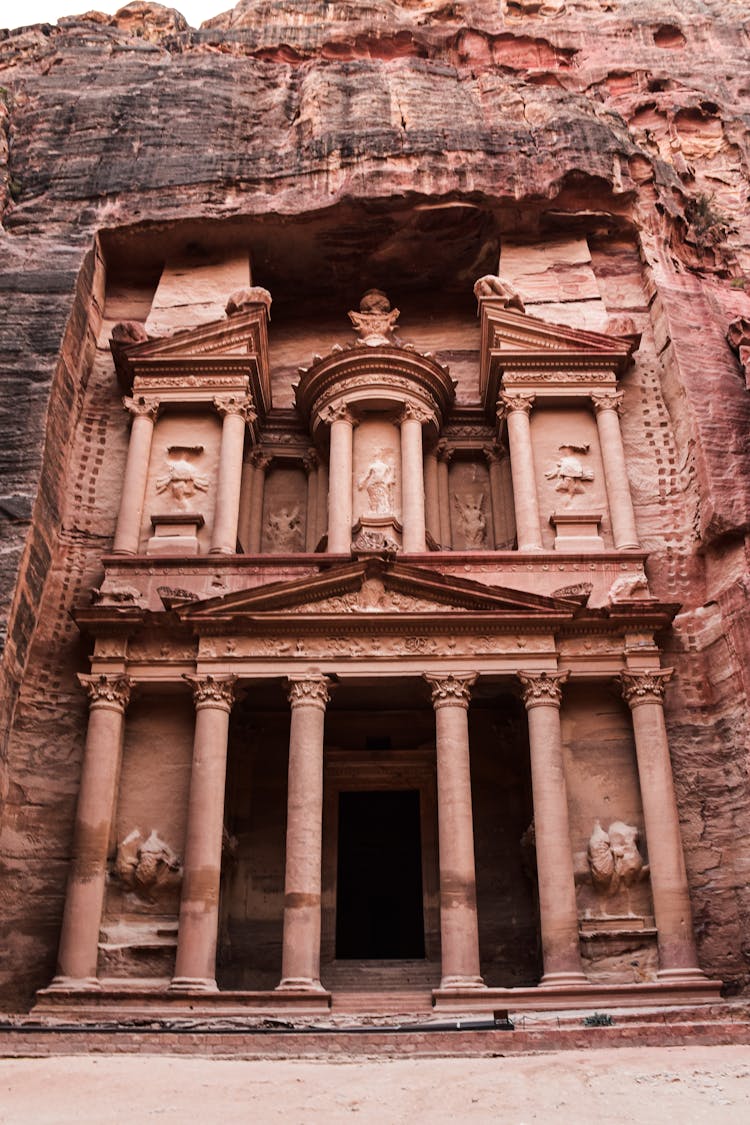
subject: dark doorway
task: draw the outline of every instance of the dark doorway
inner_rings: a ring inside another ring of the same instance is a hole
[[[423,958],[425,954],[419,792],[415,790],[341,792],[339,796],[338,871],[336,922],[336,958],[341,959],[400,959]]]

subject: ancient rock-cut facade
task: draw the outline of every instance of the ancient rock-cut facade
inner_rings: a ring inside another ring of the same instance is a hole
[[[297,158],[253,152],[253,177],[201,167],[207,144],[192,151],[190,175],[205,178],[204,194],[186,185],[162,129],[163,169],[137,172],[148,131],[127,106],[128,178],[104,170],[106,201],[63,216],[64,188],[37,165],[31,187],[9,190],[4,240],[14,261],[59,239],[71,263],[85,253],[49,397],[37,469],[29,453],[18,487],[35,496],[10,606],[3,670],[5,1002],[65,1014],[334,1012],[348,994],[419,992],[442,1011],[706,1002],[746,984],[747,687],[748,327],[746,219],[708,223],[748,185],[742,138],[731,114],[667,85],[653,59],[696,48],[701,24],[692,4],[675,4],[692,39],[664,17],[637,25],[650,67],[648,105],[613,68],[585,95],[587,19],[615,32],[627,17],[613,4],[507,4],[436,13],[429,4],[393,6],[388,36],[357,6],[327,27],[278,23],[273,50],[256,5],[239,8],[197,33],[154,5],[131,5],[111,21],[90,15],[53,31],[10,34],[12,159],[33,158],[31,120],[39,112],[52,150],[51,90],[114,43],[113,79],[132,89],[131,67],[148,69],[154,92],[181,89],[186,58],[211,93],[244,74],[269,123],[278,112],[297,133]],[[31,348],[46,315],[30,298],[41,263],[9,271]],[[95,169],[78,150],[66,154],[74,194],[97,196]],[[364,130],[346,185],[335,187],[335,159]],[[566,112],[584,139],[557,151],[555,113]],[[447,61],[453,78],[452,115],[486,114],[486,126],[443,118]],[[502,111],[520,97],[534,161]],[[398,153],[384,124],[396,104],[402,120]],[[417,111],[443,139],[412,139]],[[437,148],[429,172],[403,144]],[[735,43],[717,12],[709,27],[717,42]],[[47,285],[75,267],[46,260]],[[216,131],[213,152],[241,143]],[[112,90],[98,104],[116,119]]]

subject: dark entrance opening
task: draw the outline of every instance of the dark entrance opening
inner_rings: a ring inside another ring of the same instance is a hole
[[[419,792],[414,790],[341,792],[339,798],[338,869],[336,924],[336,959],[402,959],[423,958],[425,954]]]

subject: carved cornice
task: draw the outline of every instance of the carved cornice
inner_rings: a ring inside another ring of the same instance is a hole
[[[122,401],[125,408],[134,418],[140,416],[148,417],[151,421],[155,421],[161,404],[159,398],[154,396],[139,395],[131,397],[123,397]]]
[[[527,710],[537,706],[553,706],[559,708],[562,700],[562,685],[568,678],[570,672],[556,673],[543,672],[518,672],[517,674],[523,686],[522,699]]]
[[[106,708],[123,713],[128,705],[134,681],[129,677],[121,673],[116,673],[111,675],[103,674],[96,675],[78,674],[78,680],[88,693],[90,708]]]
[[[623,697],[631,708],[644,704],[663,704],[666,684],[673,674],[673,669],[663,669],[638,672],[623,671],[619,674],[618,679],[621,685]]]
[[[230,713],[234,700],[235,685],[237,678],[234,674],[218,676],[209,675],[199,676],[184,674],[182,678],[191,686],[196,710],[209,707],[224,710]]]
[[[472,688],[478,678],[478,673],[439,675],[424,673],[423,677],[430,686],[433,706],[436,710],[444,706],[459,707],[468,710]]]
[[[624,397],[624,393],[615,391],[593,391],[590,395],[595,411],[598,414],[603,411],[612,411],[619,414],[621,410]]]
[[[213,398],[213,404],[216,410],[222,418],[232,415],[240,416],[247,424],[257,421],[257,414],[253,407],[252,400],[249,396],[231,395],[224,395]]]
[[[303,674],[298,676],[288,677],[288,697],[292,709],[302,706],[314,706],[324,711],[330,699],[329,689],[331,682],[329,678],[323,675],[315,674]]]

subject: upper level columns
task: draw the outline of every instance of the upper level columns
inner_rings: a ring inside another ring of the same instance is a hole
[[[585,985],[587,981],[581,967],[574,871],[570,840],[567,791],[564,771],[560,720],[561,686],[568,674],[519,673],[528,718],[540,915],[544,973],[541,984],[547,986]]]
[[[155,422],[160,404],[156,397],[139,395],[123,399],[124,406],[133,415],[119,512],[112,550],[114,554],[134,555],[138,553],[148,477],[150,456]]]
[[[542,547],[539,506],[529,417],[536,396],[528,391],[501,395],[502,411],[507,420],[508,439],[511,467],[518,545],[519,550],[541,551]]]
[[[129,701],[132,682],[125,674],[109,675],[80,675],[79,680],[88,691],[90,703],[89,718],[74,831],[72,863],[68,882],[54,987],[97,987],[98,944],[105,888],[108,849],[114,811],[123,737],[124,713]]]
[[[688,887],[663,709],[664,686],[672,674],[671,670],[621,672],[620,677],[624,697],[631,709],[650,868],[650,874],[659,953],[659,979],[676,980],[692,980],[703,977],[697,960]]]
[[[400,417],[401,438],[402,495],[403,548],[405,552],[426,552],[425,497],[422,435],[422,424],[431,420],[432,414],[407,402]]]
[[[440,441],[437,447],[438,469],[438,509],[440,534],[439,539],[441,546],[446,549],[450,548],[452,540],[451,531],[450,506],[449,471],[449,464],[454,452],[448,447],[446,442]]]
[[[622,392],[598,391],[591,394],[596,416],[603,467],[615,548],[620,549],[638,549],[639,545],[620,426],[619,413],[624,396]]]
[[[176,963],[171,988],[176,991],[216,990],[215,968],[218,927],[219,896],[229,718],[234,697],[235,675],[213,676],[184,676],[193,688],[196,716],[188,809]]]
[[[215,513],[210,552],[216,554],[235,554],[236,550],[243,465],[245,431],[248,421],[254,420],[256,415],[247,396],[230,395],[215,398],[214,406],[223,418]]]
[[[260,554],[262,531],[262,525],[266,472],[271,463],[271,457],[257,448],[250,455],[250,460],[253,466],[253,473],[250,492],[250,506],[246,552],[250,554]]]
[[[318,541],[317,526],[318,465],[320,461],[314,449],[309,449],[303,462],[303,466],[306,473],[307,481],[305,539],[305,551],[313,552]]]
[[[436,738],[442,967],[441,988],[484,987],[480,970],[468,724],[468,710],[471,688],[477,679],[477,675],[424,675],[431,688],[436,721]]]
[[[320,990],[321,877],[322,843],[324,722],[326,706],[329,700],[329,679],[315,673],[289,677],[289,699],[292,708],[289,753],[284,915],[281,990]]]
[[[328,522],[328,553],[351,553],[352,519],[353,432],[356,421],[348,407],[344,404],[326,409],[325,419],[330,425],[329,489]]]

